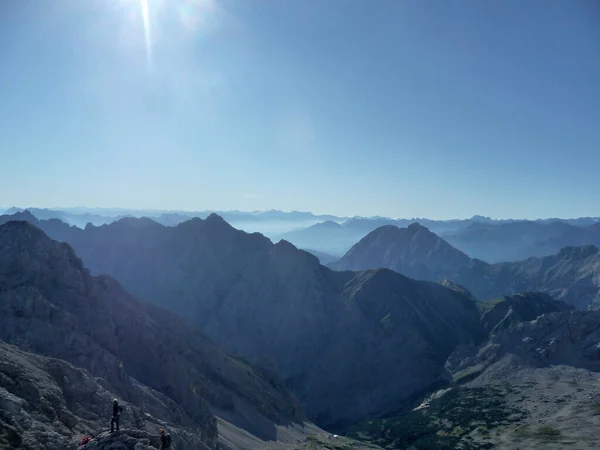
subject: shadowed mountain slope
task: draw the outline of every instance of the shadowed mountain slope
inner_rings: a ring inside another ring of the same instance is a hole
[[[70,241],[92,272],[112,275],[135,294],[183,315],[227,351],[243,356],[269,373],[278,373],[298,395],[312,417],[323,425],[347,423],[395,408],[399,401],[437,382],[445,359],[457,344],[481,340],[483,333],[475,303],[462,294],[433,283],[415,281],[388,270],[376,270],[356,273],[333,271],[320,265],[315,257],[284,241],[274,244],[260,234],[249,234],[236,230],[215,214],[204,220],[193,219],[174,227],[164,227],[148,219],[123,219],[113,224],[99,227],[89,226]]]
[[[277,380],[258,373],[245,363],[226,355],[198,331],[170,312],[140,301],[128,293],[115,281],[105,276],[93,277],[68,245],[51,240],[39,229],[25,222],[10,222],[0,226],[0,338],[23,349],[63,359],[88,370],[95,376],[102,378],[120,398],[168,422],[201,430],[203,443],[213,447],[217,438],[216,414],[263,439],[277,439],[276,425],[303,421],[303,416],[296,402]],[[168,408],[160,409],[144,395],[148,388],[153,389]],[[248,413],[256,420],[247,420]]]

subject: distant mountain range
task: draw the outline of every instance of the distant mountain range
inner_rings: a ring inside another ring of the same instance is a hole
[[[490,262],[505,262],[516,261],[531,257],[541,257],[555,254],[563,248],[569,246],[595,245],[600,246],[600,222],[576,226],[567,222],[558,221],[550,222],[537,222],[519,221],[500,224],[493,224],[473,223],[467,227],[453,232],[442,233],[441,236],[454,246],[460,249],[472,257],[477,258]]]
[[[175,226],[194,217],[205,218],[213,213],[217,213],[229,222],[247,227],[254,223],[277,223],[282,229],[290,229],[330,220],[343,221],[348,218],[329,215],[316,215],[312,213],[296,211],[286,212],[276,210],[247,212],[239,211],[175,211],[143,209],[107,208],[90,208],[86,207],[53,209],[41,208],[25,208],[11,207],[3,211],[3,215],[11,215],[28,211],[39,220],[58,219],[66,223],[83,228],[89,223],[97,226],[111,223],[126,217],[148,217],[166,226]],[[269,226],[265,231],[269,232]]]
[[[57,219],[83,229],[89,223],[98,226],[111,223],[126,217],[147,217],[163,225],[175,226],[195,217],[204,219],[215,212],[236,228],[249,232],[259,232],[276,242],[283,238],[298,247],[327,254],[339,258],[368,233],[384,225],[394,225],[402,228],[414,223],[419,223],[442,237],[455,247],[472,257],[491,263],[519,260],[535,256],[546,256],[556,253],[565,246],[600,245],[600,225],[598,217],[571,219],[541,219],[530,221],[508,219],[497,220],[482,216],[474,216],[469,219],[443,220],[415,219],[395,219],[383,217],[342,217],[331,215],[317,215],[309,212],[257,211],[177,211],[106,208],[80,208],[49,209],[29,208],[29,212],[40,220]],[[4,214],[10,216],[26,209],[11,207]]]
[[[472,259],[426,228],[418,224],[413,224],[406,228],[384,226],[370,233],[352,247],[344,257],[328,266],[338,270],[363,270],[382,267],[392,269],[412,278],[435,281],[446,279],[466,287],[480,300],[488,300],[525,291],[544,291],[580,309],[591,307],[600,309],[600,253],[599,248],[591,245],[564,247],[557,254],[540,258],[530,258],[515,262],[492,264],[476,259]],[[580,229],[585,233],[596,226]],[[572,227],[565,223],[560,227]]]
[[[472,257],[478,258],[491,263],[495,262],[514,261],[534,256],[547,256],[557,252],[563,247],[589,244],[600,245],[600,225],[595,217],[569,220],[548,220],[528,221],[494,220],[487,218],[476,216],[468,220],[434,221],[425,219],[397,220],[382,218],[371,219],[367,218],[354,218],[340,223],[332,221],[324,222],[275,236],[274,239],[286,239],[301,248],[309,248],[341,257],[356,243],[371,231],[384,226],[407,227],[413,223],[417,223],[440,235],[455,247]]]

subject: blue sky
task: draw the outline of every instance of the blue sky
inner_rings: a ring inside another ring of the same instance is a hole
[[[55,207],[75,205],[178,209],[302,210],[343,215],[380,215],[398,217],[459,218],[477,214],[508,218],[600,216],[600,8],[595,1],[300,0],[148,0],[144,21],[144,0],[24,0],[0,2],[0,205]]]

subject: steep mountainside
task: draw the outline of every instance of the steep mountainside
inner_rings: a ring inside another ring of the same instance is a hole
[[[472,257],[480,259],[491,263],[517,261],[531,257],[539,257],[548,256],[556,253],[561,249],[568,246],[600,245],[600,227],[596,224],[581,226],[576,226],[562,221],[548,222],[517,221],[508,223],[495,224],[474,223],[463,229],[441,235],[453,246],[460,249]]]
[[[126,219],[101,227],[90,226],[71,242],[92,272],[112,275],[137,295],[184,315],[227,351],[244,356],[270,373],[277,372],[298,395],[312,417],[325,425],[350,422],[394,408],[399,401],[431,385],[439,379],[441,365],[457,344],[480,339],[483,333],[475,303],[462,294],[433,283],[417,282],[388,270],[361,272],[336,272],[319,265],[317,258],[283,241],[275,245],[261,235],[241,233],[214,214],[205,220],[194,219],[174,227],[165,227],[147,219]]]
[[[360,270],[383,267],[393,270],[413,278],[425,280],[438,281],[453,274],[458,272],[461,268],[469,265],[471,260],[467,255],[454,248],[438,236],[419,224],[415,223],[405,228],[399,228],[393,225],[383,226],[370,233],[350,249],[343,258],[328,266],[337,270]]]
[[[215,414],[262,439],[277,440],[277,425],[303,421],[302,413],[294,400],[274,377],[257,373],[244,362],[227,356],[198,331],[170,312],[140,301],[123,290],[118,283],[107,277],[92,277],[68,245],[51,240],[39,229],[25,222],[10,222],[0,227],[0,338],[23,349],[62,359],[89,370],[92,374],[105,380],[117,396],[164,421],[198,429],[204,443],[213,447],[217,437]],[[160,399],[168,408],[161,408],[144,396],[149,387],[159,393]]]
[[[512,263],[489,264],[477,259],[471,259],[425,228],[418,225],[412,225],[407,229],[399,229],[392,226],[381,227],[368,235],[353,247],[340,261],[330,264],[331,268],[361,270],[376,267],[389,268],[415,278],[438,282],[445,279],[466,287],[477,299],[486,301],[506,295],[511,295],[526,291],[542,291],[552,294],[555,298],[581,309],[600,307],[600,251],[595,246],[569,247],[563,248],[558,254],[541,258],[530,258],[526,260]]]

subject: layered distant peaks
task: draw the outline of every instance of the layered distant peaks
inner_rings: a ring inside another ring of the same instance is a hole
[[[0,224],[5,223],[11,221],[23,221],[35,224],[39,222],[37,218],[29,211],[25,210],[26,211],[20,211],[14,212],[10,214],[6,214],[0,217]]]
[[[332,220],[328,220],[314,225],[313,227],[316,229],[320,228],[323,229],[341,229],[344,227],[343,226],[336,222]]]

